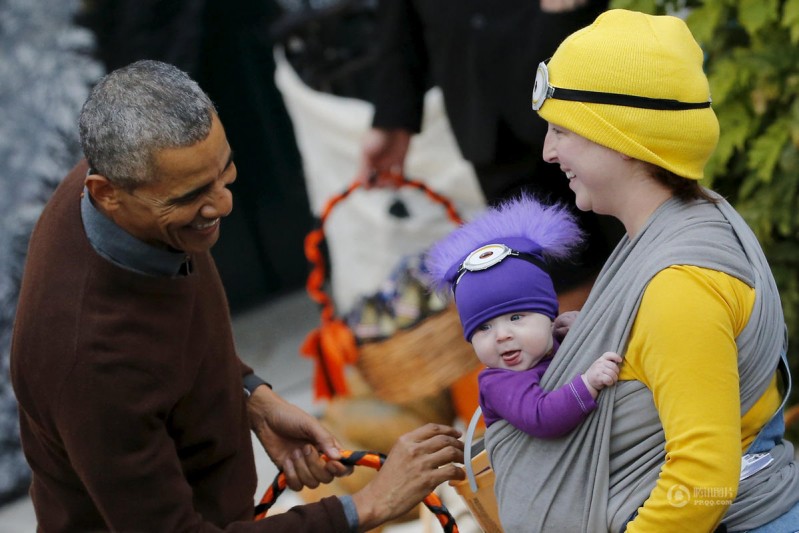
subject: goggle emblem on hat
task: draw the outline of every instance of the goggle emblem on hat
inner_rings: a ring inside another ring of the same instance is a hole
[[[547,272],[546,264],[535,255],[515,250],[503,244],[489,244],[481,247],[470,253],[459,267],[453,286],[453,293],[463,275],[468,271],[474,272],[488,269],[496,265],[508,257],[514,257],[525,260],[535,265],[545,272]]]
[[[623,94],[561,88],[550,85],[547,64],[549,60],[539,63],[536,75],[532,97],[532,109],[538,111],[548,98],[570,101],[614,105],[657,110],[688,110],[710,108],[712,100],[696,103],[682,102],[677,100],[653,98]]]

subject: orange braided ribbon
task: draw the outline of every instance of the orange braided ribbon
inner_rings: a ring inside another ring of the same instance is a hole
[[[324,226],[333,208],[364,184],[357,179],[343,191],[329,199],[323,207],[317,228],[308,233],[304,242],[305,257],[313,265],[306,282],[306,289],[310,297],[321,306],[321,326],[309,333],[300,348],[300,353],[316,361],[314,373],[314,391],[316,399],[329,399],[337,395],[349,395],[349,390],[344,371],[346,366],[357,363],[358,353],[357,340],[351,330],[343,320],[336,318],[332,299],[323,289],[327,272],[324,255],[319,249],[325,239]],[[457,226],[463,222],[451,201],[419,181],[409,179],[399,174],[386,175],[397,188],[407,186],[420,190],[434,202],[443,206],[449,219]]]
[[[376,452],[342,450],[340,462],[345,465],[352,466],[367,466],[376,470],[380,470],[387,457],[383,454]],[[437,495],[432,492],[422,500],[426,507],[433,512],[445,533],[460,533],[454,518]],[[260,502],[255,508],[255,521],[265,518],[268,512],[287,485],[285,474],[281,470],[268,488]],[[329,460],[327,456],[323,455],[324,460]]]

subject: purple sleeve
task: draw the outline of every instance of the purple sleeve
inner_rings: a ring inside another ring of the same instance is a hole
[[[555,438],[565,435],[577,427],[597,405],[579,374],[570,382],[559,388],[552,391],[546,391],[539,386],[540,380],[548,365],[548,361],[526,371],[518,372],[501,369],[487,369],[481,372],[478,379],[480,392],[479,400],[487,427],[498,419],[504,419],[518,429],[536,438]]]

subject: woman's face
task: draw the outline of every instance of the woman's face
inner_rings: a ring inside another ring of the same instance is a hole
[[[619,179],[627,170],[623,167],[624,159],[620,153],[595,143],[573,132],[555,124],[549,122],[544,144],[543,157],[545,161],[559,165],[569,181],[569,187],[576,194],[575,204],[581,211],[592,211],[599,214],[613,215],[615,205],[624,191],[623,182]]]

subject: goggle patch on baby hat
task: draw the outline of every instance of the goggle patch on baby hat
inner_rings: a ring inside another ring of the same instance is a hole
[[[703,54],[683,20],[672,16],[654,16],[632,11],[617,9],[604,12],[589,26],[572,34],[561,44],[548,62],[542,62],[537,69],[532,104],[542,118],[597,143],[637,159],[651,163],[688,179],[702,179],[705,165],[716,146],[719,134],[718,122],[712,108],[708,81],[703,70]]]
[[[449,276],[453,281],[452,290],[466,340],[470,341],[476,329],[485,322],[503,314],[522,311],[541,313],[554,320],[558,311],[558,302],[553,283],[541,254],[540,245],[528,239],[516,237],[499,239],[481,246],[472,252],[461,262],[454,266]]]
[[[584,236],[572,211],[564,204],[544,204],[525,192],[486,210],[435,243],[425,254],[424,265],[432,289],[436,291],[446,290],[453,296],[466,340],[470,340],[477,327],[498,316],[508,313],[529,311],[543,314],[554,320],[558,311],[558,301],[548,269],[548,261],[565,261],[584,243]]]

